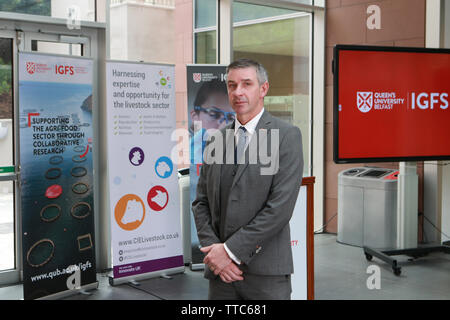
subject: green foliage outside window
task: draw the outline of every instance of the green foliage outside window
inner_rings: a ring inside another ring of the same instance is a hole
[[[12,78],[12,68],[10,63],[5,63],[1,57],[0,59],[0,95],[4,94],[8,94],[11,92]]]
[[[47,16],[51,16],[51,0],[0,0],[0,11],[12,12],[19,13],[39,15]]]

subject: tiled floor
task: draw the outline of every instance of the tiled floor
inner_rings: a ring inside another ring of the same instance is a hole
[[[415,299],[432,300],[450,299],[450,255],[443,253],[433,253],[409,262],[410,256],[395,256],[401,267],[401,275],[397,276],[393,274],[391,266],[374,257],[372,261],[367,261],[362,248],[337,243],[335,235],[325,234],[315,235],[315,299],[322,299],[386,300],[405,299]],[[380,271],[380,289],[368,290],[367,281],[372,274],[367,272],[370,265],[378,266]]]
[[[409,262],[409,256],[397,256],[403,271],[400,276],[395,276],[387,264],[375,258],[370,262],[366,260],[362,248],[336,243],[336,235],[324,234],[317,234],[315,238],[315,298],[320,300],[337,299],[352,299],[357,300],[380,299],[386,300],[403,299],[432,299],[436,300],[445,299],[450,299],[450,255],[441,253],[435,253]],[[69,300],[202,300],[207,299],[208,282],[203,277],[203,271],[191,271],[187,266],[184,273],[172,275],[172,279],[157,278],[140,281],[140,285],[124,284],[116,286],[109,285],[108,274],[98,274],[97,279],[99,283],[98,289],[90,291],[90,295],[79,294],[63,298]],[[0,299],[15,300],[24,298],[21,284],[0,288]],[[367,273],[367,268],[372,265],[378,266],[380,271],[380,289],[369,290],[367,286],[367,279],[372,275]]]

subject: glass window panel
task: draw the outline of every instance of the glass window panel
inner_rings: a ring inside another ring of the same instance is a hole
[[[216,64],[216,30],[211,31],[195,33],[195,51],[196,55],[195,59],[195,63],[202,64]]]
[[[69,10],[71,10],[71,16],[76,18],[76,20],[85,21],[96,21],[96,1],[99,1],[99,3],[105,5],[105,0],[0,0],[0,11],[46,16],[65,19],[69,18]],[[124,0],[112,0],[112,2],[122,1]]]
[[[270,85],[268,95],[265,99],[265,108],[273,115],[294,124],[300,128],[303,136],[304,170],[304,175],[309,175],[310,156],[309,152],[311,135],[310,118],[311,99],[310,86],[310,48],[311,44],[310,15],[300,17],[236,27],[233,33],[233,58],[250,58],[258,61],[264,65],[268,72]]]
[[[37,51],[46,53],[59,54],[82,56],[82,45],[80,44],[63,43],[55,42],[32,40],[32,51]]]
[[[444,17],[444,25],[443,29],[444,41],[444,47],[446,48],[450,48],[450,3],[447,1],[446,3],[445,1],[441,3],[443,3]]]
[[[12,75],[12,39],[0,39],[0,167],[14,166],[13,151],[13,124]],[[15,268],[14,221],[14,185],[12,181],[0,181],[0,271],[11,269]]]
[[[0,252],[2,253],[0,256],[0,272],[3,271],[15,268],[15,258],[14,223],[14,202],[13,181],[0,181]]]
[[[314,0],[314,3],[312,3],[316,6],[321,7],[325,7],[325,0]]]
[[[13,165],[13,123],[12,121],[13,117],[12,74],[12,39],[0,39],[0,166],[9,166]]]
[[[50,16],[51,14],[51,0],[2,0],[0,3],[0,11],[14,12],[19,13],[39,15]]]
[[[195,28],[202,28],[207,27],[216,26],[216,0],[195,0]]]
[[[142,61],[156,63],[167,63],[172,64],[177,62],[181,62],[184,58],[184,40],[187,35],[185,29],[192,31],[192,10],[187,4],[177,5],[175,0],[142,0],[139,2],[126,1],[119,5],[112,5],[109,12],[110,16],[110,55],[111,59],[119,60]],[[183,31],[176,34],[176,28]],[[190,16],[185,15],[190,12]]]
[[[237,2],[233,2],[233,22],[240,22],[244,21],[257,19],[271,17],[288,14],[297,13],[297,11],[286,9],[277,8],[257,5],[246,3]]]

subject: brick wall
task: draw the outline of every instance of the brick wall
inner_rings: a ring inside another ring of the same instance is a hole
[[[325,163],[325,213],[324,222],[329,221],[337,212],[337,178],[339,171],[365,164],[354,164],[336,165],[333,161],[333,77],[331,67],[333,55],[333,47],[337,44],[347,44],[392,46],[425,47],[425,0],[382,0],[378,1],[356,0],[327,0],[326,23],[326,89],[325,134],[326,140]],[[367,25],[367,19],[372,15],[367,13],[367,8],[371,5],[378,5],[381,10],[381,30],[368,30]],[[423,163],[418,163],[419,183],[419,211],[423,211]],[[337,233],[337,216],[328,223],[325,232]],[[398,163],[377,163],[372,165],[389,168],[398,168]]]
[[[175,7],[175,70],[176,86],[175,84],[176,98],[176,124],[177,128],[188,128],[187,101],[187,85],[186,64],[193,64],[193,0],[175,0]],[[182,168],[187,167],[187,164],[181,164],[177,167]],[[185,150],[184,152],[189,152],[189,150]]]

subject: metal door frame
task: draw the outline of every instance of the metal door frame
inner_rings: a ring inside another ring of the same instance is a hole
[[[9,179],[15,182],[14,212],[15,250],[15,269],[0,272],[0,286],[19,283],[22,279],[22,253],[21,226],[20,189],[18,183],[20,175],[19,115],[18,96],[18,52],[32,52],[32,40],[38,40],[65,43],[83,44],[83,56],[92,58],[94,62],[93,75],[93,111],[94,139],[93,143],[96,148],[99,140],[98,135],[99,109],[103,103],[101,96],[102,89],[99,85],[104,77],[99,76],[99,69],[103,69],[102,65],[109,51],[106,46],[108,42],[106,38],[108,34],[107,23],[87,22],[81,21],[81,29],[69,29],[64,19],[35,16],[0,12],[0,38],[13,39],[12,71],[13,86],[14,134],[14,144],[13,149],[16,171]],[[96,261],[99,254],[99,214],[96,214],[94,223],[96,238]],[[98,190],[98,154],[94,154],[94,190]],[[99,208],[98,193],[94,191],[94,207]]]
[[[11,30],[2,30],[0,32],[0,38],[12,40],[12,88],[13,117],[12,121],[13,125],[13,155],[15,170],[15,172],[10,174],[0,176],[0,181],[13,181],[14,185],[14,232],[15,268],[10,270],[0,271],[0,285],[12,283],[20,281],[21,259],[22,255],[21,246],[21,237],[19,237],[21,224],[19,212],[19,206],[18,206],[20,197],[19,190],[17,183],[18,179],[18,162],[17,153],[19,149],[17,143],[19,122],[17,103],[17,98],[15,94],[17,91],[17,71],[18,69],[16,61],[17,57],[17,50],[16,33]]]

